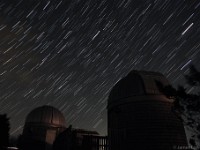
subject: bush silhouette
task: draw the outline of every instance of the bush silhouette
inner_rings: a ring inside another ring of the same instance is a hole
[[[9,141],[9,129],[10,131],[9,119],[8,119],[6,114],[2,114],[4,115],[0,115],[0,148],[1,150],[6,149],[7,145],[8,147]]]

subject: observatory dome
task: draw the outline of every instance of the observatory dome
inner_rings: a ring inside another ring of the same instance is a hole
[[[109,96],[108,103],[112,102],[116,100],[122,99],[134,96],[147,95],[163,95],[158,88],[156,84],[156,80],[157,81],[163,84],[164,86],[169,85],[169,83],[167,79],[160,73],[156,72],[139,71],[133,70],[125,77],[118,82],[116,84],[112,89]]]
[[[27,116],[25,122],[25,124],[38,124],[50,126],[59,127],[65,127],[65,118],[61,112],[57,109],[51,106],[50,106],[44,105],[46,106],[42,106],[35,109],[30,112]]]
[[[145,150],[149,149],[160,150],[172,150],[174,145],[187,146],[187,141],[183,124],[178,114],[173,110],[174,106],[173,99],[167,97],[160,91],[158,82],[164,86],[170,85],[168,81],[161,73],[154,72],[140,71],[131,71],[128,75],[120,80],[113,88],[110,93],[108,100],[107,110],[108,116],[108,131],[109,149],[112,150],[136,149]]]

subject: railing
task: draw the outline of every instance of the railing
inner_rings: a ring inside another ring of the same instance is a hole
[[[108,150],[108,137],[106,136],[99,136],[89,135],[85,135],[83,136],[83,140],[82,147],[83,145],[83,150]]]

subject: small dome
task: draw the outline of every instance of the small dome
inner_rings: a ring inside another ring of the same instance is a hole
[[[133,70],[125,77],[118,82],[116,84],[112,89],[109,96],[108,103],[116,100],[130,97],[134,96],[145,95],[158,95],[162,94],[158,88],[156,84],[156,81],[161,82],[164,86],[169,84],[168,80],[160,73],[156,72],[142,71],[137,71]]]
[[[61,127],[65,127],[65,118],[61,112],[57,109],[51,106],[42,106],[40,107],[39,107],[31,111],[26,118],[25,124],[39,124],[43,125],[42,124],[50,126]]]

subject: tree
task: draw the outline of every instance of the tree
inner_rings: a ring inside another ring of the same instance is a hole
[[[0,149],[6,149],[7,145],[8,147],[9,141],[9,132],[10,128],[9,119],[8,119],[6,114],[2,115],[0,115]]]
[[[173,110],[180,114],[181,118],[182,119],[185,126],[189,131],[191,134],[190,138],[189,136],[189,141],[190,145],[194,147],[198,150],[200,150],[200,88],[200,72],[192,65],[191,67],[190,65],[190,70],[189,72],[185,77],[186,80],[188,85],[198,90],[197,94],[191,94],[187,92],[187,88],[186,90],[183,86],[178,86],[178,88],[174,88],[172,85],[164,86],[159,82],[157,82],[157,86],[159,87],[160,91],[164,93],[168,98],[173,98],[174,100],[174,105]]]
[[[13,147],[17,147],[18,137],[14,136],[10,136],[9,141],[9,146]]]

